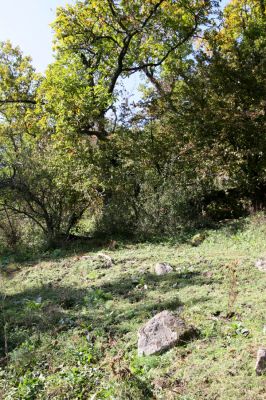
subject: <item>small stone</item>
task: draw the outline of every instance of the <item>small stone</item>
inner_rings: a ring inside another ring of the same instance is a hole
[[[158,274],[158,276],[167,274],[173,271],[173,269],[168,263],[164,263],[164,262],[162,263],[157,263],[155,266],[154,270],[156,274],[157,276]]]
[[[264,325],[263,328],[263,334],[266,334],[266,325]]]
[[[87,260],[92,259],[92,256],[88,255],[83,255],[85,256],[78,257],[77,260]]]
[[[168,349],[175,345],[191,330],[187,328],[184,321],[173,313],[169,311],[165,310],[157,314],[152,318],[139,330],[138,337],[138,354],[139,356],[155,354]]]
[[[259,376],[266,372],[266,348],[259,348],[257,353],[257,357],[255,370],[257,375]]]
[[[213,272],[211,271],[207,271],[203,272],[203,275],[207,278],[212,278],[213,274]]]
[[[114,260],[108,255],[101,253],[99,255],[98,253],[98,258],[100,258],[103,263],[103,267],[107,268],[111,268],[113,266]]]
[[[40,296],[38,296],[35,301],[37,304],[41,304],[42,302],[42,297]]]
[[[87,341],[90,342],[91,342],[91,337],[89,333],[90,332],[85,332],[86,336],[85,336]]]
[[[261,271],[266,272],[266,257],[258,259],[255,263],[255,266]]]

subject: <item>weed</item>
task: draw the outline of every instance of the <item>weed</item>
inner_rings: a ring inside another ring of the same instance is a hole
[[[239,265],[239,261],[234,261],[226,265],[227,274],[228,286],[228,296],[227,315],[226,313],[227,318],[230,318],[235,315],[235,306],[237,298],[238,292],[238,290],[237,285],[238,285],[237,278],[237,269]]]

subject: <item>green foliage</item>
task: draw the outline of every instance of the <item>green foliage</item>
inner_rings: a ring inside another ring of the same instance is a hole
[[[108,109],[113,105],[118,93],[119,84],[119,78],[127,77],[135,72],[142,71],[146,72],[147,68],[153,68],[160,67],[165,60],[196,33],[201,25],[208,22],[208,12],[213,7],[211,2],[197,2],[184,1],[180,3],[170,0],[121,1],[103,0],[82,3],[78,2],[74,5],[58,9],[56,21],[52,24],[56,34],[55,47],[59,58],[48,74],[48,85],[52,79],[55,97],[51,104],[56,104],[63,90],[63,98],[75,106],[69,108],[75,112],[70,116],[71,123],[77,122],[76,127],[84,133],[90,134],[94,132],[101,138],[105,132],[105,115]],[[64,120],[66,115],[65,110],[60,114]],[[60,100],[59,107],[65,104]],[[58,80],[58,68],[61,72]],[[62,66],[64,71],[61,79]]]
[[[35,375],[29,372],[23,377],[22,377],[18,387],[18,398],[20,398],[24,400],[32,400],[36,399],[36,396],[39,391],[42,387],[43,385],[43,381],[37,376],[33,376]]]
[[[121,234],[141,236],[170,235],[179,231],[184,226],[209,226],[213,223],[227,218],[241,217],[254,209],[262,209],[265,204],[265,150],[265,9],[263,2],[232,0],[218,16],[216,1],[190,1],[158,0],[132,1],[96,0],[81,2],[58,8],[53,28],[55,32],[54,46],[56,57],[43,76],[36,74],[30,59],[8,42],[0,45],[0,147],[1,157],[0,180],[0,229],[5,247],[12,251],[25,247],[27,241],[30,248],[45,240],[48,245],[56,247],[65,242],[72,234],[87,235],[97,230],[106,235]],[[142,98],[137,107],[127,106],[120,83],[135,73],[142,73]],[[36,241],[29,238],[32,223],[36,232]]]
[[[91,160],[93,156],[91,144],[85,139],[73,137],[66,139],[62,132],[55,134],[52,122],[47,122],[48,117],[41,108],[35,108],[38,84],[28,58],[23,57],[19,49],[14,49],[8,44],[2,44],[0,55],[3,74],[1,93],[3,99],[1,109],[0,139],[2,166],[1,170],[2,192],[1,202],[8,224],[1,223],[8,240],[15,244],[17,236],[7,212],[15,216],[21,215],[35,222],[46,236],[50,244],[69,234],[71,229],[79,220],[85,211],[93,206],[96,210],[99,199],[96,189],[98,183]],[[12,76],[7,75],[11,64],[12,59]],[[43,122],[44,118],[47,124],[44,128]]]
[[[105,293],[103,290],[99,289],[95,289],[88,294],[84,300],[86,304],[91,305],[96,305],[100,303],[105,302],[112,299],[112,297],[111,293]]]

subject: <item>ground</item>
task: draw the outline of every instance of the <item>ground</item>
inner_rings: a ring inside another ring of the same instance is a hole
[[[43,255],[37,260],[20,263],[7,259],[2,260],[1,290],[1,331],[0,398],[7,400],[27,399],[94,399],[137,400],[146,399],[215,400],[260,400],[265,399],[266,376],[257,377],[254,370],[257,350],[260,346],[266,346],[265,318],[266,296],[266,272],[259,271],[254,265],[255,260],[266,255],[266,218],[261,214],[246,219],[225,222],[215,229],[202,232],[204,239],[196,247],[191,237],[142,243],[112,242],[100,248],[86,248],[67,251],[57,250]],[[172,310],[179,313],[187,323],[198,329],[196,336],[162,354],[146,357],[137,357],[137,333],[139,328],[154,315],[161,310]],[[153,274],[153,267],[158,261],[171,263],[175,272],[158,277]],[[99,253],[112,256],[113,266],[108,266]]]

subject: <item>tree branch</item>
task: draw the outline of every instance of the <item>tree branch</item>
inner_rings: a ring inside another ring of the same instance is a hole
[[[162,65],[164,61],[168,58],[170,54],[185,43],[192,37],[196,30],[198,25],[196,23],[191,31],[181,40],[175,45],[170,48],[166,53],[160,60],[156,62],[144,63],[138,66],[134,67],[123,68],[121,72],[135,72],[143,70],[150,67],[155,68]]]
[[[118,12],[117,11],[114,4],[112,0],[107,0],[108,2],[109,8],[113,16],[116,20],[119,25],[124,31],[124,32],[128,33],[129,32],[125,25],[122,22]]]
[[[18,209],[16,207],[9,205],[5,204],[1,205],[12,211],[18,214],[19,214],[23,215],[32,220],[45,232],[47,231],[45,227],[40,223],[38,219],[36,219],[33,215],[28,213],[27,211]]]
[[[160,0],[154,7],[150,13],[144,21],[141,27],[142,29],[145,28],[149,21],[157,11],[163,2],[165,2],[165,0]]]
[[[5,100],[0,100],[0,104],[17,104],[15,103],[21,104],[25,103],[26,104],[31,104],[35,105],[37,104],[36,100],[24,99],[7,99]]]

